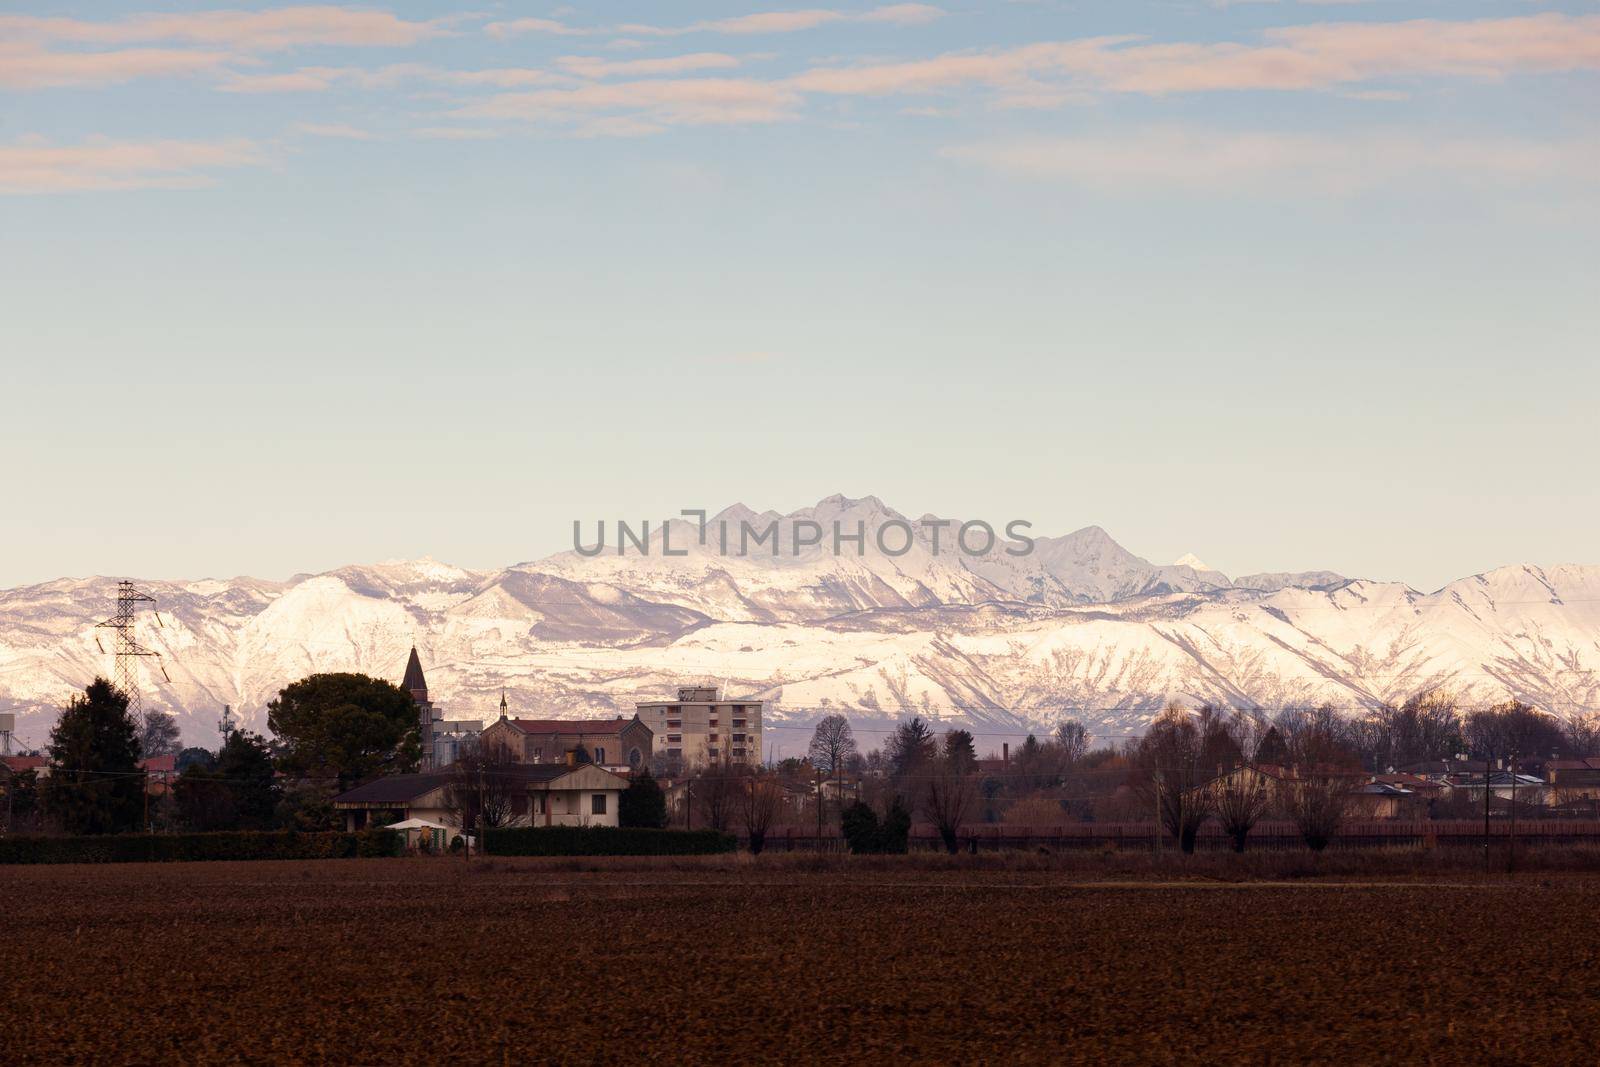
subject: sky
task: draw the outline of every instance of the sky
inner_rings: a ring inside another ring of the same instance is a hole
[[[656,518],[733,503],[790,512],[831,494],[876,495],[905,514],[1030,521],[1039,534],[1096,524],[1155,563],[1191,552],[1228,574],[1321,568],[1428,589],[1505,563],[1600,563],[1595,409],[1600,373],[1600,3],[1048,1],[757,6],[748,2],[319,6],[20,1],[0,13],[0,587],[73,576],[272,577],[419,555],[490,569],[570,548],[574,521]]]

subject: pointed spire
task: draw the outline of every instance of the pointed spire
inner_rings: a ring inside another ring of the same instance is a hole
[[[426,703],[428,699],[428,692],[427,685],[416,647],[412,645],[401,688],[410,692],[414,700],[420,703]]]
[[[508,708],[505,689],[503,687],[502,692],[502,697],[500,703],[500,716],[501,720],[507,719]]]

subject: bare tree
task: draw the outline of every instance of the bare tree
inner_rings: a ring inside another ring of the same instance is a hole
[[[1352,729],[1329,705],[1310,710],[1291,709],[1280,714],[1275,725],[1286,746],[1290,763],[1288,776],[1280,782],[1276,800],[1283,813],[1294,823],[1308,847],[1317,852],[1325,848],[1337,833],[1348,812],[1350,796],[1361,778]]]
[[[1449,758],[1461,750],[1462,744],[1462,725],[1451,696],[1441,691],[1415,695],[1399,707],[1384,705],[1368,713],[1355,727],[1355,738],[1368,769],[1379,772],[1425,761]]]
[[[1066,719],[1057,725],[1054,735],[1055,742],[1059,747],[1063,764],[1069,769],[1075,767],[1089,751],[1093,738],[1084,725],[1076,720]]]
[[[708,828],[719,831],[728,830],[734,818],[739,780],[739,769],[725,761],[712,760],[692,781],[693,800],[702,821]]]
[[[1563,723],[1563,728],[1570,753],[1579,758],[1600,755],[1600,713],[1588,711],[1579,711],[1567,716]]]
[[[969,763],[957,754],[938,757],[927,766],[927,783],[922,795],[923,813],[936,828],[946,848],[952,855],[959,849],[958,835],[961,825],[969,819],[978,795],[978,780]]]
[[[1146,804],[1155,804],[1162,827],[1177,840],[1183,852],[1192,854],[1199,828],[1211,812],[1211,794],[1203,786],[1211,779],[1203,761],[1207,737],[1192,714],[1180,706],[1173,703],[1157,718],[1133,748],[1134,781]]]
[[[143,712],[140,724],[141,753],[144,759],[177,754],[182,750],[180,731],[174,716],[157,709],[148,709]]]
[[[1230,838],[1235,852],[1244,852],[1249,833],[1266,812],[1272,799],[1268,779],[1256,759],[1268,727],[1263,721],[1246,712],[1236,712],[1226,722],[1225,728],[1240,756],[1239,764],[1232,770],[1217,777],[1211,788],[1212,800],[1216,816],[1224,831]]]
[[[834,714],[817,721],[807,754],[813,767],[827,776],[834,777],[841,773],[848,759],[858,751],[848,719],[843,714]]]
[[[760,854],[764,847],[765,838],[779,810],[783,792],[781,783],[775,774],[765,771],[758,770],[742,776],[736,794],[739,800],[740,814],[747,837],[750,851],[754,856]]]
[[[464,832],[507,826],[513,817],[515,803],[522,781],[511,753],[504,745],[489,745],[466,748],[454,765],[444,796],[446,809]]]

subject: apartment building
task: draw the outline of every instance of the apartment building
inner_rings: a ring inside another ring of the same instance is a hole
[[[678,689],[676,701],[645,702],[636,704],[637,718],[652,730],[656,755],[687,769],[701,767],[716,762],[759,764],[762,760],[763,700],[722,700],[719,689],[712,687],[684,687]]]

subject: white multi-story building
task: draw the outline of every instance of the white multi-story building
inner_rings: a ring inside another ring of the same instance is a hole
[[[757,765],[762,761],[762,738],[764,702],[759,700],[721,700],[719,689],[712,687],[684,687],[677,689],[677,701],[644,702],[636,705],[637,718],[653,732],[655,754],[686,769],[721,763]]]

